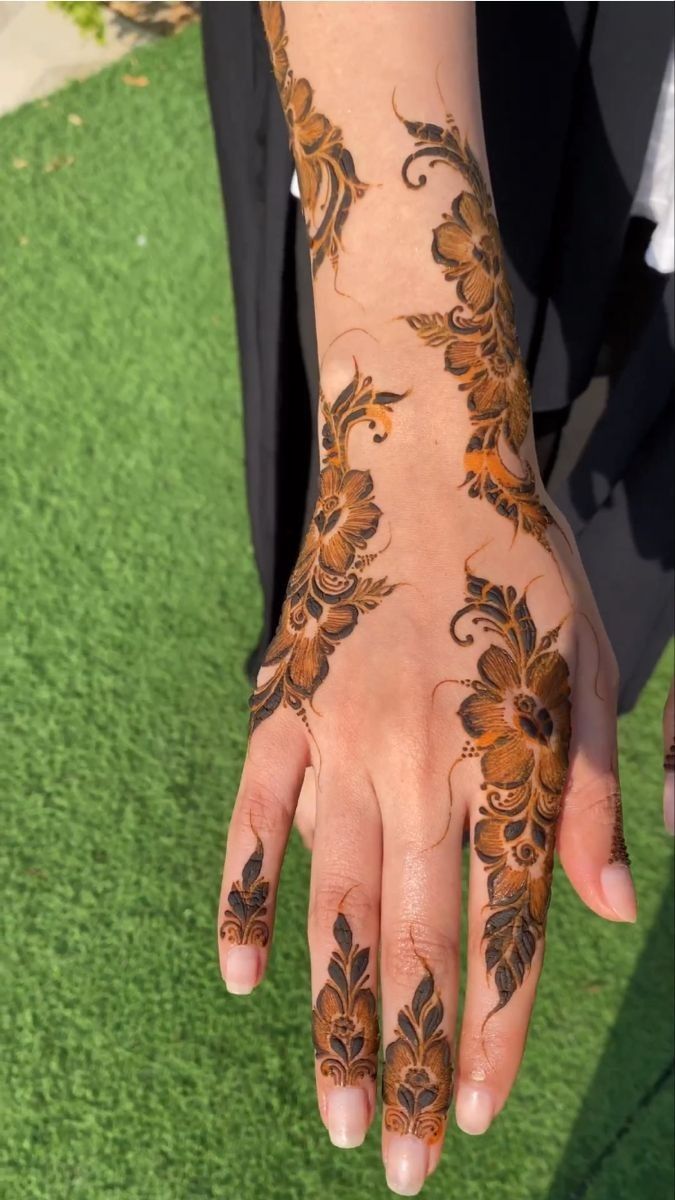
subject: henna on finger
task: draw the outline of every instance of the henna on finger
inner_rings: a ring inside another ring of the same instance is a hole
[[[411,1134],[431,1144],[437,1142],[443,1133],[452,1096],[453,1074],[452,1054],[449,1040],[442,1028],[444,1009],[431,972],[427,969],[416,989],[411,1003],[399,1011],[395,1037],[386,1047],[382,1087],[385,1127],[389,1132],[401,1135]]]
[[[328,969],[329,978],[319,992],[312,1014],[312,1031],[315,1053],[322,1074],[339,1086],[351,1086],[366,1078],[374,1080],[377,1074],[377,1055],[379,1047],[379,1032],[376,1000],[372,988],[368,987],[370,948],[361,948],[354,942],[351,927],[345,915],[340,911],[333,926],[333,934],[338,947],[331,954]]]
[[[473,612],[473,625],[499,637],[503,645],[492,642],[477,660],[478,678],[470,682],[471,695],[462,700],[458,713],[474,750],[479,752],[485,799],[474,832],[474,848],[487,873],[489,915],[484,925],[485,963],[497,986],[498,1000],[488,1017],[505,1006],[523,982],[544,932],[550,896],[556,829],[568,767],[571,726],[569,670],[564,658],[555,648],[559,626],[539,638],[524,592],[520,597],[514,587],[505,588],[466,572],[466,603],[451,620],[450,632],[457,645],[473,644],[473,634],[461,638],[456,631],[458,622]]]
[[[219,932],[221,939],[233,945],[252,945],[265,948],[269,940],[270,932],[268,923],[266,902],[270,884],[261,875],[264,855],[262,841],[258,836],[255,849],[243,867],[241,879],[233,883],[227,897],[227,904]]]

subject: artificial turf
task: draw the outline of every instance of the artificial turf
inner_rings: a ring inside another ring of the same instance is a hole
[[[247,687],[241,664],[257,636],[260,603],[247,530],[235,337],[219,194],[203,85],[198,31],[192,30],[2,120],[0,274],[3,299],[1,393],[5,439],[3,512],[2,838],[4,948],[0,992],[3,1028],[0,1194],[8,1200],[359,1200],[386,1197],[375,1130],[358,1153],[333,1151],[315,1113],[304,922],[309,860],[294,837],[282,882],[275,950],[268,980],[249,1000],[228,998],[218,976],[214,931],[224,834],[245,744]],[[584,909],[558,871],[547,960],[524,1066],[508,1108],[485,1138],[472,1140],[451,1129],[442,1167],[424,1193],[433,1198],[664,1200],[672,1195],[672,844],[662,830],[660,716],[670,668],[665,659],[621,732],[627,830],[642,906],[637,928],[605,924]],[[124,84],[128,73],[150,80],[144,88]]]

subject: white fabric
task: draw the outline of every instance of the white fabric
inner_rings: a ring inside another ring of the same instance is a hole
[[[642,173],[632,208],[633,213],[647,218],[657,224],[644,257],[650,267],[665,274],[675,272],[675,56],[671,50],[655,115]]]

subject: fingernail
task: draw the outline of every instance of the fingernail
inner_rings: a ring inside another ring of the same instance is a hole
[[[492,1097],[489,1092],[484,1089],[460,1085],[457,1094],[455,1104],[455,1115],[457,1124],[462,1131],[470,1135],[481,1135],[485,1133],[491,1124],[494,1113],[494,1105]]]
[[[354,1148],[362,1144],[366,1135],[368,1119],[368,1104],[366,1094],[362,1088],[346,1086],[333,1088],[327,1095],[327,1123],[330,1139],[333,1145],[340,1148]]]
[[[388,1149],[386,1163],[386,1179],[388,1188],[397,1195],[412,1196],[419,1194],[428,1173],[429,1151],[425,1142],[410,1134],[400,1136],[392,1134],[388,1141]]]
[[[637,905],[634,887],[630,871],[628,867],[621,863],[614,863],[603,867],[601,874],[601,885],[606,902],[620,920],[625,922],[634,923],[637,916]]]
[[[259,966],[259,952],[255,946],[232,946],[228,951],[225,962],[224,973],[225,982],[228,992],[235,995],[246,995],[252,992],[258,980]]]
[[[665,829],[672,835],[675,834],[675,773],[671,770],[667,770],[665,778],[663,804]]]

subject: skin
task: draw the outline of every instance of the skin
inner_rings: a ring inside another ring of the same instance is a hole
[[[432,351],[401,317],[409,313],[445,313],[457,303],[456,284],[447,280],[430,252],[432,233],[467,182],[443,165],[427,171],[428,183],[416,191],[405,186],[400,170],[414,143],[391,106],[417,121],[445,124],[448,111],[469,142],[489,188],[476,68],[474,16],[471,4],[286,4],[285,50],[294,78],[310,80],[314,110],[329,119],[351,156],[358,185],[331,251],[329,243],[313,276],[322,394],[334,401],[359,369],[379,389],[405,397],[393,406],[389,435],[377,443],[366,423],[349,433],[348,469],[370,472],[380,520],[365,550],[378,558],[361,573],[395,585],[329,652],[326,673],[299,713],[283,702],[253,728],[228,837],[218,924],[228,906],[228,894],[261,839],[269,937],[247,947],[219,939],[221,970],[230,991],[249,991],[262,980],[269,958],[278,878],[293,817],[313,851],[308,925],[313,1005],[327,981],[337,915],[345,914],[355,943],[370,949],[368,986],[380,994],[382,1048],[400,1039],[400,1017],[427,973],[433,978],[444,1038],[453,1046],[456,1120],[467,1133],[483,1133],[505,1103],[518,1071],[543,958],[542,936],[520,986],[499,1011],[494,976],[486,969],[484,930],[490,912],[486,866],[471,850],[466,1006],[461,1031],[456,1030],[463,833],[468,824],[472,845],[484,798],[481,755],[461,756],[468,737],[460,713],[481,654],[494,639],[476,629],[473,644],[459,644],[449,635],[450,618],[464,607],[467,572],[524,593],[539,637],[560,625],[556,646],[569,671],[572,734],[567,777],[557,829],[557,851],[563,867],[582,900],[606,921],[634,921],[637,906],[628,866],[610,862],[619,788],[616,763],[616,665],[568,526],[542,488],[530,426],[517,454],[504,446],[508,468],[521,475],[531,467],[538,497],[553,518],[544,543],[462,488],[471,424],[461,380],[444,370],[443,353]],[[439,1161],[443,1138],[399,1134],[384,1125],[381,1145],[389,1186],[401,1194],[415,1194]],[[375,1112],[376,1081],[364,1076],[344,1111],[331,1099],[337,1086],[316,1064],[319,1113],[337,1145],[358,1145]],[[262,667],[258,689],[270,682],[275,666]],[[317,225],[305,192],[310,234]],[[279,70],[283,98],[289,82]]]

